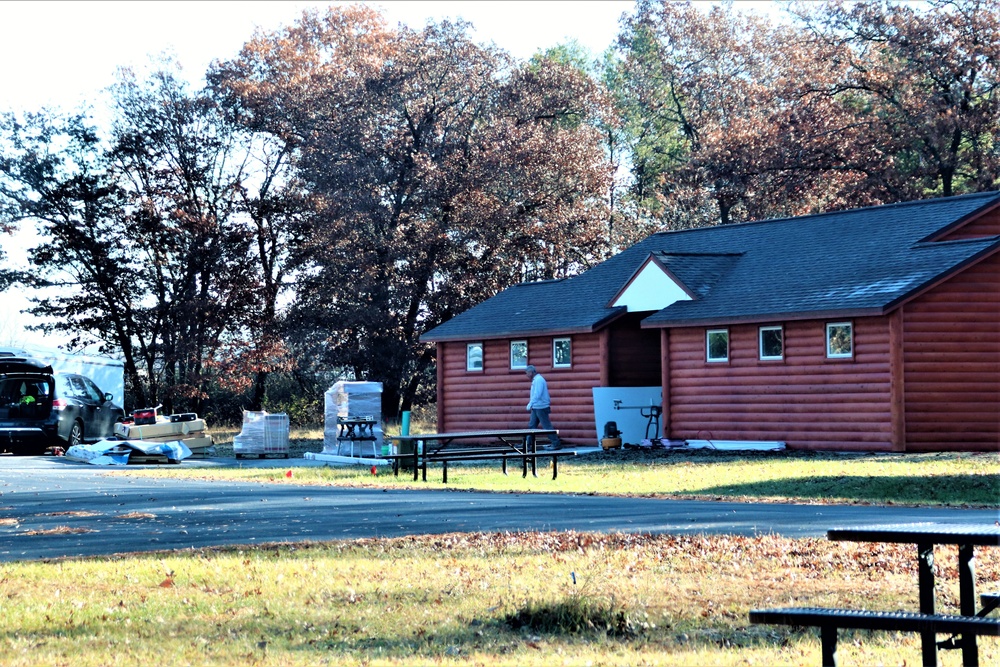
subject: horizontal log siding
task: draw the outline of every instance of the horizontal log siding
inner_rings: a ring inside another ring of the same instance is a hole
[[[996,451],[1000,448],[1000,279],[1000,256],[994,255],[956,276],[905,306],[903,318],[905,382],[904,386],[907,446],[910,451]]]
[[[705,363],[705,328],[671,329],[669,333],[670,433],[671,438],[696,439],[785,441],[790,448],[836,450],[888,450],[891,446],[889,338],[887,317],[854,319],[855,356],[854,360],[826,360],[825,321],[790,322],[784,328],[785,360],[778,362],[758,361],[758,325],[730,326],[730,363]]]
[[[484,372],[466,372],[466,342],[448,342],[440,344],[438,361],[442,381],[438,386],[439,414],[438,431],[463,431],[520,428],[527,427],[529,416],[526,409],[531,384],[524,371],[512,371],[509,367],[509,340],[485,340],[484,345]],[[597,443],[592,388],[600,385],[600,349],[599,334],[572,335],[572,369],[552,369],[552,337],[528,338],[529,361],[547,380],[552,401],[551,421],[566,444],[591,446]]]
[[[982,216],[970,221],[964,225],[943,237],[939,240],[953,240],[979,238],[995,236],[1000,235],[1000,210],[993,210]]]

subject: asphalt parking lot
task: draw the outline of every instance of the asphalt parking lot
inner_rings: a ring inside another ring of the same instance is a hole
[[[948,524],[997,522],[1000,516],[996,510],[712,502],[548,494],[501,494],[440,490],[391,490],[135,477],[118,469],[88,465],[56,457],[0,457],[0,561],[46,559],[219,546],[469,532],[520,531],[592,531],[596,532],[778,534],[794,537],[823,536],[828,528],[880,523],[938,522]],[[184,467],[242,466],[283,468],[322,465],[326,463],[301,459],[220,459],[184,460]]]

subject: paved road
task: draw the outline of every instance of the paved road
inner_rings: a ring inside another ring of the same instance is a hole
[[[251,483],[229,483],[130,477],[117,470],[70,462],[60,458],[0,456],[0,561],[98,555],[219,545],[483,531],[564,530],[607,532],[778,534],[794,537],[824,535],[827,528],[876,523],[940,522],[949,524],[997,522],[1000,512],[993,510],[917,509],[894,507],[767,504],[616,498],[570,495],[496,494],[427,490],[378,490]],[[297,459],[292,461],[241,461],[243,465],[270,465],[281,469],[317,463]],[[184,461],[185,467],[222,465],[218,461]]]

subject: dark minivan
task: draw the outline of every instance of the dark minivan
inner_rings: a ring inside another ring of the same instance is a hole
[[[51,445],[71,446],[112,436],[115,424],[124,418],[123,408],[112,404],[112,394],[102,392],[87,376],[65,373],[55,373],[50,365],[32,358],[0,356],[0,450],[18,454],[42,454]]]

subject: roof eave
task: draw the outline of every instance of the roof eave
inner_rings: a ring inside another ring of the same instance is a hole
[[[606,326],[629,312],[625,307],[616,307],[613,312],[587,325],[582,325],[574,327],[556,327],[540,329],[535,328],[523,329],[511,329],[500,331],[492,331],[487,334],[458,334],[434,336],[422,335],[419,341],[430,343],[489,340],[581,334],[592,333]]]
[[[781,312],[746,315],[720,318],[701,318],[651,323],[644,319],[640,324],[641,328],[650,329],[663,329],[748,324],[761,323],[770,323],[819,319],[840,319],[852,317],[864,317],[885,315],[886,309],[881,307],[871,307],[869,308],[837,309],[803,312]]]

